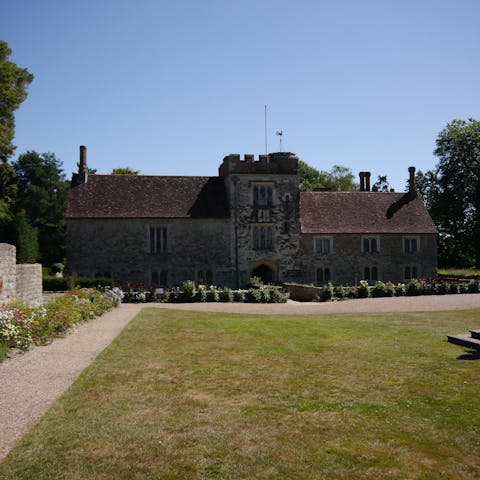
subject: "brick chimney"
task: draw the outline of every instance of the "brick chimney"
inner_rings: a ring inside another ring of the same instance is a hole
[[[368,192],[370,191],[370,181],[371,173],[369,172],[359,172],[360,182],[360,191],[363,192],[365,191]]]
[[[79,175],[78,179],[79,183],[87,183],[88,177],[87,155],[87,147],[85,146],[80,146],[80,157],[78,175]]]
[[[415,171],[416,170],[414,166],[412,166],[408,168],[409,174],[409,192],[416,191]]]

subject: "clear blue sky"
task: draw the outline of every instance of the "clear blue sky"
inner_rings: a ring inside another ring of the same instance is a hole
[[[28,97],[16,114],[16,155],[31,150],[56,153],[69,177],[78,161],[78,146],[87,145],[89,166],[107,174],[115,167],[129,166],[149,175],[215,175],[223,157],[230,153],[264,153],[264,105],[268,106],[268,151],[279,150],[275,130],[284,129],[284,150],[295,152],[312,167],[329,170],[334,163],[350,167],[356,176],[360,170],[371,170],[373,177],[385,173],[394,187],[403,191],[410,164],[424,170],[435,167],[435,136],[454,118],[480,118],[480,1],[476,0],[295,0],[169,0],[2,0],[0,6],[0,39],[7,41],[13,51],[12,60],[35,75]]]

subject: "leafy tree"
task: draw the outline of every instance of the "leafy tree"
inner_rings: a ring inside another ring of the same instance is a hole
[[[27,88],[33,79],[33,75],[9,60],[9,57],[12,53],[6,42],[0,40],[0,161],[6,162],[9,157],[14,153],[15,147],[13,144],[15,125],[14,113],[25,99],[27,95]]]
[[[65,215],[67,202],[68,186],[59,160],[51,153],[40,154],[34,151],[30,151],[18,157],[20,158],[12,164],[17,174],[18,193],[17,204],[17,211],[24,210],[26,214],[26,220],[33,227],[38,228],[38,236],[41,262],[45,265],[49,265],[62,261],[65,255],[65,232],[66,228]]]
[[[25,211],[21,210],[15,217],[15,221],[17,237],[16,245],[17,249],[17,263],[33,263],[37,262],[39,255],[38,230],[30,225],[27,220]]]
[[[387,176],[383,176],[379,175],[377,181],[373,184],[372,189],[373,192],[393,192],[394,190],[395,189],[391,188],[387,178]]]
[[[6,162],[2,162],[0,165],[0,222],[11,219],[13,216],[13,210],[17,195],[16,172],[10,164]]]
[[[125,174],[136,175],[140,174],[138,170],[134,170],[129,167],[121,167],[119,168],[115,168],[112,170],[112,174],[120,174],[124,175]]]
[[[358,189],[358,185],[354,181],[354,176],[350,168],[338,165],[334,165],[330,171],[320,171],[310,166],[306,163],[302,161],[299,161],[300,189],[302,191],[311,191],[322,188],[337,191],[353,191]]]
[[[480,269],[480,122],[473,119],[466,120],[452,120],[439,134],[436,141],[435,155],[440,159],[435,170],[417,175],[418,187],[425,200],[431,215],[440,233],[439,256],[439,265],[444,266],[456,266],[461,267],[474,265]]]

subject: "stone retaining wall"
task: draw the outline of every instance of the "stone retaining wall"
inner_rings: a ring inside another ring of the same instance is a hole
[[[319,296],[321,292],[322,288],[313,286],[297,284],[289,283],[285,283],[283,286],[285,292],[289,292],[289,299],[297,301],[304,301],[304,302],[316,300]]]
[[[42,269],[40,264],[28,264],[16,265],[16,247],[5,243],[0,243],[0,302],[4,302],[17,299],[32,305],[40,305],[42,302]]]

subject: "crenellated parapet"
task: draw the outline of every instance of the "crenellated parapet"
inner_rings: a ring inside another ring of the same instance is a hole
[[[219,176],[226,176],[230,174],[281,174],[294,175],[298,174],[298,158],[295,154],[288,152],[277,152],[266,155],[259,155],[258,160],[251,154],[245,154],[243,160],[239,154],[231,154],[225,157],[219,168]]]

